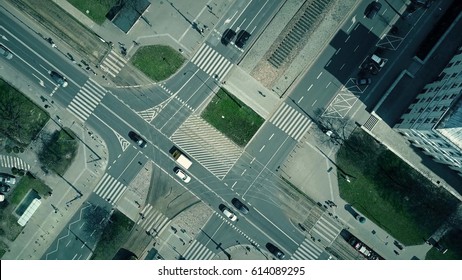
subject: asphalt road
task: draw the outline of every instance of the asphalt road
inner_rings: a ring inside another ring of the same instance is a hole
[[[47,98],[69,109],[88,127],[98,132],[104,140],[109,151],[107,174],[124,187],[132,180],[146,160],[151,160],[170,177],[176,165],[169,152],[176,144],[171,137],[188,117],[198,109],[205,100],[217,90],[224,76],[245,52],[232,44],[223,47],[216,36],[209,37],[200,51],[173,77],[164,83],[143,89],[104,89],[62,54],[52,47],[42,38],[38,37],[7,17],[1,17],[0,30],[8,39],[4,44],[14,52],[15,58],[12,62],[22,74],[42,85],[48,94]],[[218,204],[224,204],[233,209],[230,200],[234,197],[240,197],[252,210],[245,216],[238,214],[239,219],[230,230],[218,229],[223,235],[214,235],[216,220],[211,218],[203,235],[214,236],[214,242],[228,244],[242,237],[242,233],[262,247],[270,240],[290,256],[304,240],[304,235],[280,206],[286,194],[279,188],[280,180],[275,172],[298,141],[270,122],[266,122],[238,160],[221,181],[197,161],[188,171],[193,180],[185,186],[226,220],[218,209]],[[385,21],[395,13],[385,8],[374,22],[363,18],[363,3],[345,24],[291,94],[286,103],[289,107],[301,114],[313,114],[316,108],[325,108],[344,82],[356,77],[355,74],[378,40],[378,36],[387,25]],[[279,1],[237,1],[214,28],[222,32],[228,28],[238,31],[244,29],[252,34],[247,46],[251,45],[267,22],[279,8]],[[79,238],[63,247],[61,242],[48,250],[47,254],[52,258],[72,259],[89,257],[85,247],[91,248],[91,238],[79,231],[73,231]],[[117,196],[92,195],[88,201],[103,208],[111,208]],[[48,74],[54,68],[68,78],[69,86],[65,88],[57,87]],[[80,218],[78,213],[56,241],[69,242],[72,234],[68,231],[78,226]],[[135,146],[128,136],[128,131],[137,131],[149,144],[143,149]]]

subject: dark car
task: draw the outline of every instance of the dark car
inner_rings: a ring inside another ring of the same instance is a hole
[[[380,10],[382,6],[382,4],[378,2],[374,1],[367,6],[367,7],[364,13],[365,17],[370,18],[368,19],[373,19],[377,14]]]
[[[403,245],[399,243],[399,242],[395,240],[394,243],[394,244],[399,250],[403,250],[404,249]]]
[[[0,183],[0,192],[5,193],[9,192],[11,188],[10,186],[2,183]]]
[[[245,205],[238,199],[237,198],[233,198],[231,201],[234,206],[243,214],[247,214],[249,212],[249,208]]]
[[[147,142],[138,134],[132,131],[130,131],[129,134],[130,139],[132,139],[140,148],[144,148],[146,146]]]
[[[364,85],[368,85],[371,84],[372,81],[371,78],[358,78],[356,81],[356,85],[360,85],[360,86]]]
[[[68,83],[65,77],[59,73],[55,71],[50,71],[49,73],[51,77],[58,85],[63,87],[67,87]]]
[[[243,48],[250,37],[250,33],[244,30],[242,30],[238,33],[237,38],[235,44],[237,47],[242,48]]]
[[[236,32],[230,29],[226,29],[222,36],[221,41],[222,44],[226,46],[227,45],[233,40],[236,35]]]
[[[266,246],[266,247],[268,250],[270,252],[277,258],[281,260],[284,259],[285,255],[281,250],[271,243],[267,243]]]

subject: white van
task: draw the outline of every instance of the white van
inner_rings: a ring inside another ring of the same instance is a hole
[[[374,54],[371,57],[372,61],[373,61],[381,68],[385,65],[386,61],[386,60]]]

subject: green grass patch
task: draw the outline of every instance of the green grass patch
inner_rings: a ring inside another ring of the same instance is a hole
[[[61,175],[63,175],[71,164],[77,153],[78,149],[79,142],[75,135],[71,130],[67,128],[62,129],[54,132],[51,136],[44,144],[42,149],[39,153],[39,158],[42,164],[48,168]]]
[[[155,81],[161,81],[166,79],[178,71],[179,68],[183,65],[185,58],[178,52],[169,46],[157,45],[155,46],[146,46],[139,48],[133,57],[131,63],[137,68],[150,78]]]
[[[96,23],[100,25],[106,20],[106,15],[109,11],[115,4],[119,2],[119,0],[66,0],[71,4],[79,10],[86,15]]]
[[[430,237],[448,218],[457,208],[458,201],[445,190],[437,187],[391,152],[384,147],[376,143],[374,139],[364,132],[360,131],[353,134],[340,149],[337,155],[337,163],[340,167],[339,174],[339,185],[341,197],[370,219],[404,244],[409,245],[422,244],[426,238]],[[351,184],[341,177],[342,171],[352,177]]]
[[[263,123],[264,119],[254,112],[254,111],[232,95],[223,89],[220,89],[202,113],[202,118],[203,118],[218,130],[224,134],[238,145],[243,147],[247,144]]]
[[[0,134],[10,139],[16,143],[25,146],[29,144],[36,136],[49,119],[49,115],[25,96],[0,78]]]
[[[118,250],[126,241],[129,236],[132,229],[135,223],[116,209],[111,216],[110,221],[105,228],[101,237],[96,247],[92,256],[92,259],[99,260],[111,260],[116,254]]]
[[[40,197],[44,198],[48,197],[52,189],[42,181],[29,173],[25,173],[27,174],[23,177],[22,177],[17,186],[14,188],[8,202],[14,205],[18,205],[25,196],[29,191],[31,189],[35,190],[39,195]]]

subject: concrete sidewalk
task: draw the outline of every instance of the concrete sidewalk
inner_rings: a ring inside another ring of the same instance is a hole
[[[52,173],[45,173],[39,165],[36,153],[40,148],[40,143],[34,141],[20,157],[31,166],[30,172],[40,179],[52,189],[52,195],[41,200],[41,204],[24,228],[22,232],[14,241],[9,243],[9,250],[2,259],[39,259],[81,205],[91,193],[105,170],[107,163],[106,159],[107,155],[106,147],[99,136],[93,131],[90,136],[88,128],[77,124],[72,115],[58,104],[46,99],[48,95],[42,87],[20,75],[8,64],[0,66],[0,76],[9,83],[20,91],[50,114],[51,119],[44,127],[42,133],[50,133],[63,127],[69,127],[87,146],[80,143],[77,155],[69,169],[62,177]],[[90,148],[102,157],[97,163],[88,164],[94,155]]]

